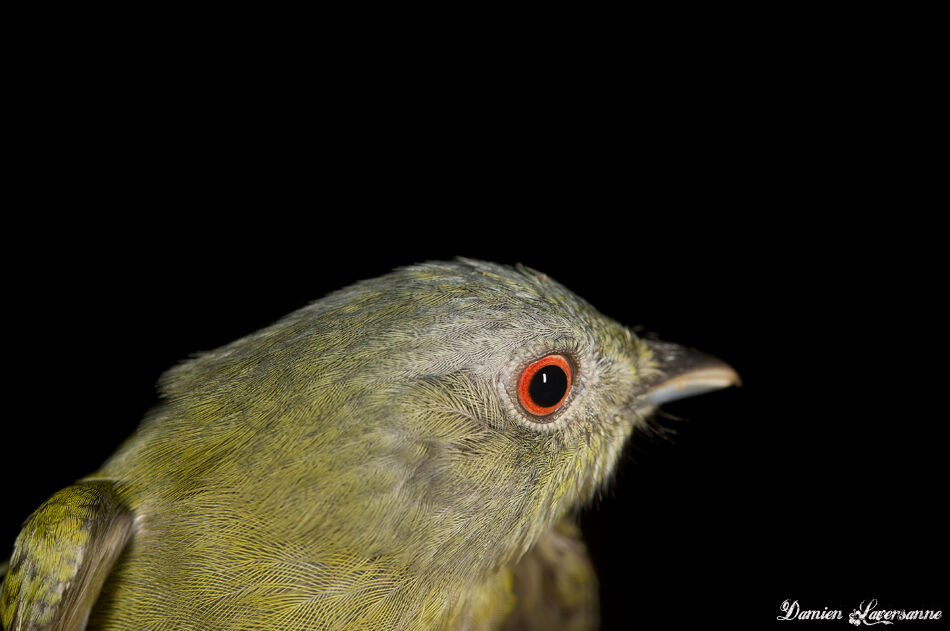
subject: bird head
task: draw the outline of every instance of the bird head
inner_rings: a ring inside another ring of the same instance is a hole
[[[472,576],[517,560],[555,522],[594,496],[608,480],[630,435],[659,404],[675,398],[737,383],[736,373],[725,364],[674,345],[645,341],[545,275],[529,269],[462,259],[407,267],[337,292],[295,312],[270,327],[173,368],[161,381],[166,403],[144,424],[140,453],[147,459],[176,463],[164,475],[173,484],[198,486],[197,493],[229,493],[242,496],[244,526],[309,534],[330,557],[338,559],[357,552],[431,574]]]

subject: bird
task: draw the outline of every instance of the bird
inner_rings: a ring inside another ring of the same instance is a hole
[[[99,469],[54,494],[26,520],[15,543],[0,593],[0,620],[8,631],[314,630],[583,631],[599,626],[597,578],[577,522],[577,513],[609,484],[627,440],[664,402],[740,384],[730,365],[694,349],[644,337],[600,312],[555,280],[529,267],[459,258],[409,265],[330,293],[257,332],[179,363],[159,377],[159,399],[134,432]]]

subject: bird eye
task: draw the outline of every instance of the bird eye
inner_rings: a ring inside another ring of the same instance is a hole
[[[572,378],[572,370],[567,358],[561,355],[552,354],[537,360],[525,368],[519,378],[517,390],[519,401],[525,410],[531,414],[538,416],[545,416],[557,410],[562,404],[570,390]]]

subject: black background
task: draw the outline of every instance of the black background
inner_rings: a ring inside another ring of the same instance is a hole
[[[724,45],[711,60],[699,51],[598,71],[566,63],[555,73],[475,78],[479,59],[407,76],[383,58],[366,58],[357,73],[330,65],[306,74],[253,66],[251,57],[214,68],[178,61],[174,72],[162,73],[166,59],[144,55],[125,69],[103,55],[97,73],[59,58],[41,92],[23,93],[14,179],[18,214],[5,231],[8,384],[3,445],[5,476],[0,544],[8,551],[23,519],[51,493],[98,467],[156,401],[154,383],[162,371],[193,353],[230,342],[335,289],[413,262],[462,256],[529,265],[558,279],[608,316],[721,357],[741,372],[744,386],[664,406],[668,437],[634,436],[612,488],[581,517],[602,582],[604,629],[655,628],[721,621],[757,629],[774,623],[782,601],[798,599],[804,608],[850,610],[871,597],[887,608],[947,608],[945,335],[944,330],[945,238],[934,222],[936,106],[928,73],[881,53],[829,60],[773,51],[730,50]]]

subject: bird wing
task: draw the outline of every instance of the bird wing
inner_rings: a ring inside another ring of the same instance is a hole
[[[539,540],[535,546],[521,559],[515,568],[512,587],[516,604],[501,627],[501,631],[585,631],[597,629],[599,624],[598,586],[595,571],[587,553],[587,549],[578,526],[569,520],[563,520]]]
[[[112,482],[100,480],[80,483],[58,491],[28,518],[18,537],[0,593],[0,618],[6,631],[83,631],[88,615],[112,567],[132,535],[133,515],[117,499]]]

